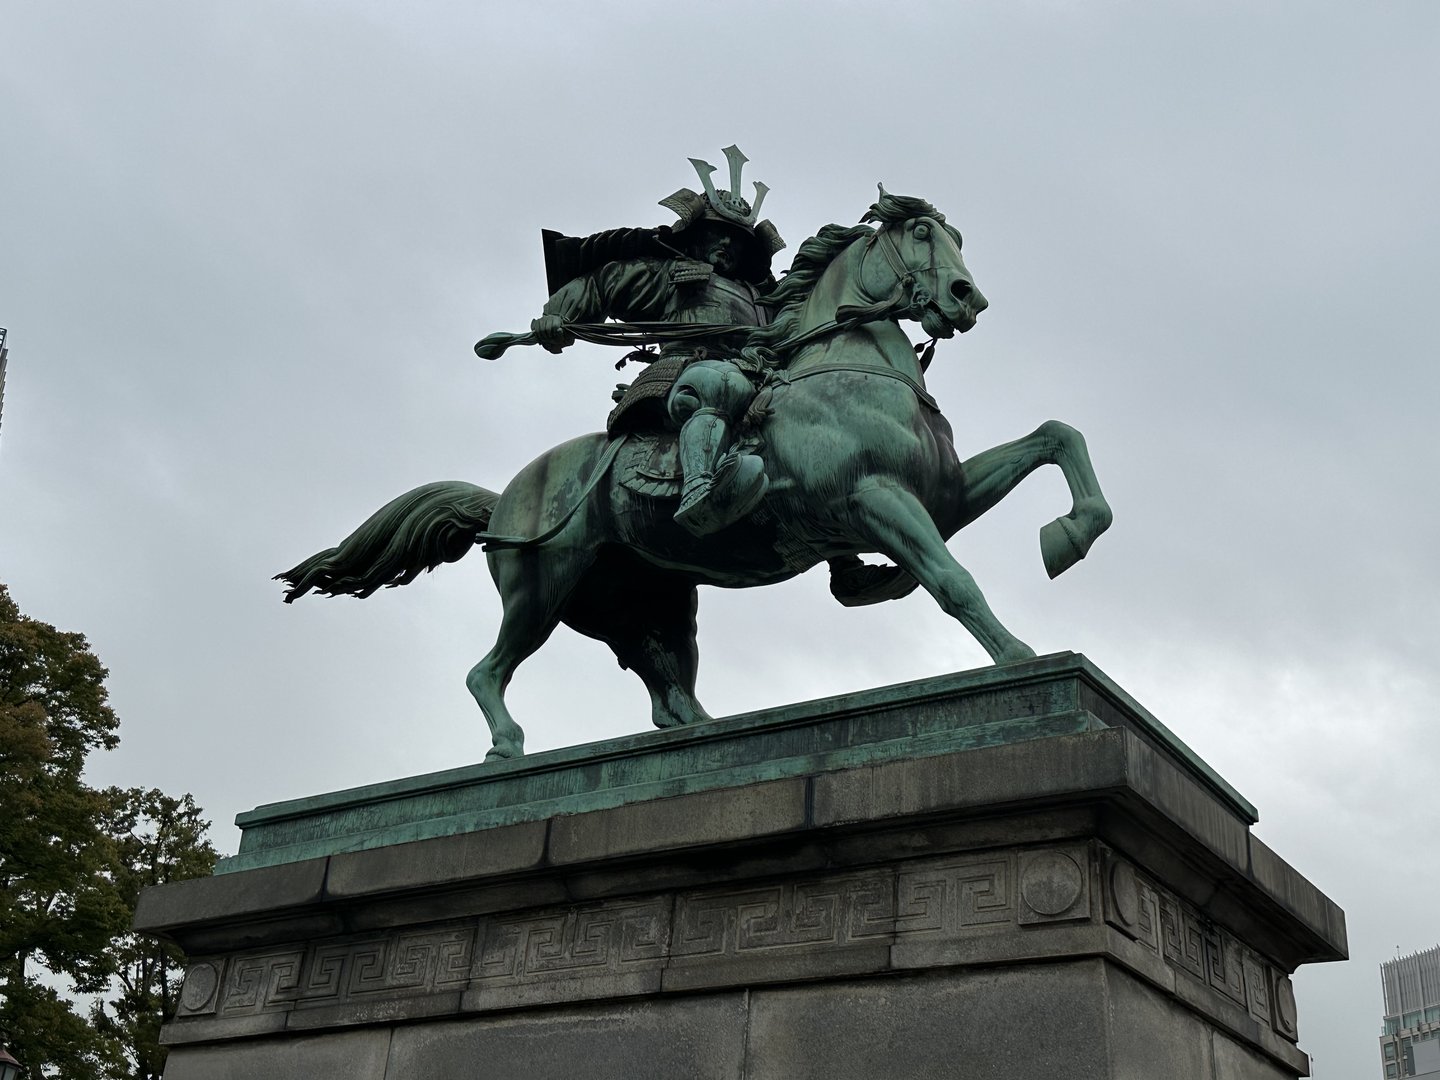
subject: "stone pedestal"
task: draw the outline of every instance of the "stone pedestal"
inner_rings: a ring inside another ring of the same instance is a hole
[[[1254,808],[1082,656],[1064,654],[811,703],[260,808],[242,816],[243,848],[211,878],[152,889],[142,897],[136,927],[180,942],[190,959],[178,1013],[163,1031],[172,1050],[166,1079],[343,1077],[365,1080],[436,1077],[795,1080],[896,1077],[1274,1080],[1306,1074],[1289,975],[1301,964],[1345,958],[1344,913],[1252,835]]]

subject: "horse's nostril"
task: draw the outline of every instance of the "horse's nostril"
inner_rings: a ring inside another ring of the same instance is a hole
[[[972,293],[974,287],[970,282],[963,280],[956,280],[951,287],[951,294],[958,300],[964,301],[968,299]]]

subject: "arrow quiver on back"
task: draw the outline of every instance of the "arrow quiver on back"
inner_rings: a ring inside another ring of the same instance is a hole
[[[657,431],[667,426],[666,401],[672,386],[690,358],[684,355],[667,355],[659,358],[646,366],[624,392],[607,419],[607,432],[612,436],[635,431]]]

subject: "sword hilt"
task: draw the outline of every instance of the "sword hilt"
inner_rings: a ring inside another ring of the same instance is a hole
[[[474,351],[480,359],[491,360],[499,359],[510,347],[518,345],[538,345],[538,338],[533,332],[519,333],[498,332],[484,338],[474,346]]]

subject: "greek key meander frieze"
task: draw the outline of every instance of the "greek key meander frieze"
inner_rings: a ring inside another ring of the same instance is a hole
[[[733,954],[748,951],[823,944],[839,944],[891,932],[893,924],[893,881],[888,875],[876,874],[814,882],[787,883],[746,890],[681,894],[677,899],[674,955],[690,956]]]
[[[1293,998],[1286,975],[1174,895],[1145,880],[1122,858],[1098,864],[1089,845],[918,858],[882,867],[742,887],[727,886],[486,916],[423,927],[324,940],[287,948],[195,959],[187,973],[177,1017],[237,1017],[266,1012],[467,991],[503,1005],[507,993],[551,993],[545,986],[565,987],[572,994],[605,993],[604,981],[684,964],[688,971],[710,962],[787,957],[908,942],[1004,941],[1005,933],[1026,934],[1047,923],[1103,918],[1188,978],[1198,981],[1290,1040],[1295,1039]]]
[[[304,949],[297,948],[268,954],[240,956],[230,959],[217,1010],[220,1015],[255,1013],[283,1002],[292,1001],[300,985],[301,971],[305,955]]]
[[[695,889],[664,895],[491,916],[425,928],[319,941],[306,946],[195,960],[178,1015],[227,1017],[356,1001],[379,996],[411,996],[463,990],[502,991],[507,987],[619,975],[661,968],[673,960],[692,964],[712,958],[821,950],[914,937],[955,937],[1055,916],[1053,903],[1040,912],[1027,906],[1017,882],[1017,855],[991,853],[910,861],[889,867],[741,888]],[[1067,865],[1086,861],[1082,851],[1054,854]],[[1045,865],[1029,852],[1018,865]]]
[[[1214,992],[1245,1008],[1255,1020],[1268,1026],[1293,1043],[1297,1037],[1293,1006],[1278,1010],[1274,1005],[1275,999],[1294,1000],[1288,975],[1171,893],[1140,877],[1126,861],[1111,857],[1105,876],[1107,890],[1106,919],[1124,933],[1161,956],[1171,968],[1207,985]]]
[[[474,936],[469,925],[446,930],[414,931],[361,943],[349,942],[319,946],[312,953],[301,995],[305,1000],[350,997],[374,993],[427,992],[461,988],[468,979]]]
[[[222,1017],[361,999],[375,995],[400,996],[462,989],[468,980],[474,939],[474,925],[469,922],[363,938],[315,943],[306,947],[261,954],[242,954],[228,958],[227,970],[214,1012]],[[181,1015],[211,1010],[186,1009],[182,1000]],[[203,966],[214,967],[214,960]]]
[[[915,934],[957,934],[980,927],[1014,923],[1013,858],[981,858],[940,860],[811,881],[790,882],[740,890],[706,890],[684,893],[677,898],[672,954],[678,957],[737,955],[758,951],[842,946]]]
[[[471,973],[476,986],[615,972],[628,968],[660,966],[666,955],[669,942],[671,902],[668,896],[636,902],[603,904],[541,913],[483,919],[476,934],[480,943]]]

